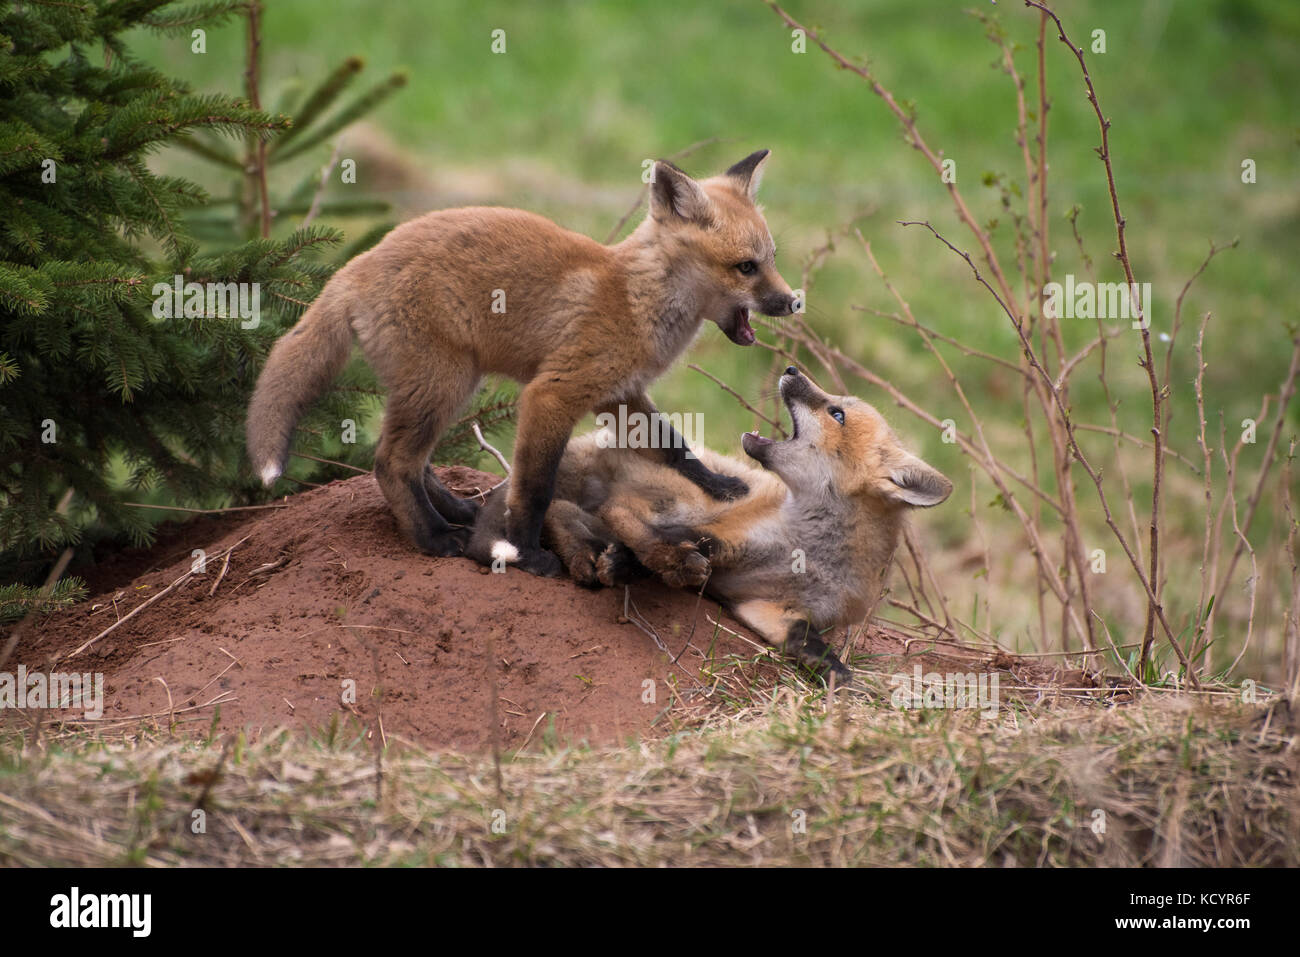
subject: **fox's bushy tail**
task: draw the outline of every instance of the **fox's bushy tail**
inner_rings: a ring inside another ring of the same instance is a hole
[[[326,288],[292,329],[275,344],[259,377],[249,406],[246,425],[247,448],[251,462],[265,485],[270,486],[283,472],[297,421],[338,375],[348,360],[352,337],[345,297],[329,296],[330,290]]]

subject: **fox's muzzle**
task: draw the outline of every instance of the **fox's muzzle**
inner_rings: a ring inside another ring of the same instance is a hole
[[[758,310],[766,316],[779,317],[793,314],[796,298],[792,292],[769,294],[761,298],[758,305]]]
[[[784,372],[779,383],[779,390],[788,407],[796,402],[810,409],[820,409],[829,401],[827,396],[794,366],[789,366]]]

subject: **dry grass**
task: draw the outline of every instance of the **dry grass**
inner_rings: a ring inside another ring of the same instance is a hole
[[[532,752],[503,758],[499,793],[491,756],[428,753],[391,737],[378,781],[374,751],[363,730],[336,726],[314,737],[273,732],[257,740],[186,741],[159,731],[122,741],[71,734],[29,749],[16,734],[0,744],[0,863],[14,865],[921,865],[926,866],[1299,865],[1300,833],[1296,724],[1282,698],[1260,706],[1194,695],[1150,697],[1120,708],[1081,702],[1005,709],[991,721],[972,711],[895,711],[883,683],[874,696],[836,702],[781,686],[740,715],[702,729],[623,749],[558,748],[539,735]],[[193,811],[206,809],[206,833],[192,833]]]

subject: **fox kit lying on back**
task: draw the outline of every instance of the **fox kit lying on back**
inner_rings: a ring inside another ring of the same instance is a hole
[[[546,518],[546,539],[580,583],[617,585],[643,566],[673,586],[706,586],[739,619],[787,655],[842,683],[851,675],[818,634],[862,620],[878,602],[908,507],[930,507],[945,501],[953,487],[949,480],[903,447],[877,410],[853,396],[829,396],[791,366],[780,379],[780,391],[793,421],[793,438],[777,442],[749,432],[742,437],[743,449],[756,465],[699,448],[695,451],[710,470],[742,480],[750,490],[741,499],[723,503],[711,499],[688,481],[629,449],[606,447],[610,441],[598,431],[570,441],[561,464],[555,500]],[[504,486],[493,491],[481,512],[467,554],[484,564],[511,558],[509,545],[501,540]]]
[[[708,318],[740,346],[754,343],[750,309],[776,316],[792,313],[795,297],[774,266],[775,245],[754,200],[768,151],[753,153],[717,177],[698,182],[667,162],[655,164],[647,218],[624,241],[607,247],[528,212],[502,208],[467,208],[433,212],[394,229],[381,243],[339,269],[295,327],[274,346],[252,397],[247,420],[248,454],[266,485],[274,482],[283,470],[297,419],[344,367],[354,333],[389,394],[375,466],[377,481],[405,533],[424,551],[437,555],[459,554],[468,538],[475,508],[450,494],[428,468],[428,455],[484,373],[503,373],[523,383],[505,536],[516,549],[520,566],[536,573],[556,573],[560,562],[538,542],[562,453],[575,423],[588,411],[656,412],[645,388],[674,362]],[[724,499],[745,493],[743,481],[707,470],[674,431],[665,444],[643,453],[681,475],[711,498]]]

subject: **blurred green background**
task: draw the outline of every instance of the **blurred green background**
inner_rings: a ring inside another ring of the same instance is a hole
[[[312,82],[351,54],[366,58],[366,83],[405,68],[410,84],[345,139],[341,156],[357,158],[358,187],[331,185],[330,196],[359,188],[393,201],[400,219],[443,205],[521,205],[603,240],[638,195],[643,160],[719,138],[680,162],[691,173],[711,175],[760,146],[774,150],[760,197],[779,247],[778,265],[793,287],[813,250],[856,223],[921,322],[1013,360],[1019,350],[1012,327],[962,263],[923,230],[896,221],[928,219],[958,245],[971,248],[941,183],[920,155],[904,144],[897,121],[861,79],[837,68],[811,41],[805,54],[792,52],[791,32],[761,0],[512,3],[459,0],[384,3],[269,0],[264,14],[264,103],[274,107],[278,93]],[[1087,57],[1111,130],[1113,158],[1136,278],[1153,284],[1153,328],[1161,361],[1176,295],[1213,242],[1241,241],[1215,261],[1187,299],[1185,324],[1213,311],[1207,342],[1207,411],[1235,428],[1285,376],[1294,303],[1300,298],[1296,90],[1300,88],[1300,4],[1245,0],[1154,0],[1144,3],[1061,0],[1055,6],[1075,41],[1091,47],[1093,30],[1105,30],[1106,53]],[[790,0],[787,10],[851,59],[867,58],[881,83],[915,106],[922,135],[956,164],[957,182],[981,223],[997,218],[996,245],[1008,271],[1014,270],[1014,238],[997,189],[981,185],[989,172],[1024,190],[1024,170],[1015,137],[1015,92],[982,23],[966,11],[998,18],[1015,42],[1021,74],[1033,77],[1038,14],[1019,3],[951,3],[940,0]],[[911,332],[852,306],[896,309],[853,238],[840,237],[810,296],[808,313],[819,334],[966,431],[968,424],[943,375]],[[1121,280],[1103,168],[1094,150],[1099,133],[1072,55],[1049,33],[1051,247],[1054,277],[1085,274],[1065,214],[1078,203],[1080,233],[1103,281]],[[697,362],[750,397],[771,393],[778,364],[767,350],[736,348],[709,324],[688,358],[651,390],[665,411],[703,412],[707,444],[731,452],[753,417],[684,362]],[[241,21],[209,33],[206,55],[191,54],[188,38],[138,35],[134,50],[203,91],[241,92],[245,37]],[[858,393],[877,404],[928,460],[958,480],[957,506],[933,517],[948,545],[969,539],[967,466],[958,451],[863,384]],[[1012,446],[1021,428],[1020,388],[1013,375],[951,355],[968,393]],[[1149,435],[1149,404],[1136,335],[1111,345],[1109,375],[1125,430]],[[1198,460],[1195,441],[1193,333],[1179,338],[1172,379],[1172,445]],[[1108,416],[1094,372],[1078,376],[1072,399],[1080,419],[1103,424]],[[1092,320],[1065,321],[1068,340],[1076,348],[1096,333]],[[198,178],[203,171],[184,153],[161,158]],[[1172,507],[1172,519],[1194,530],[1201,519]],[[1242,161],[1255,160],[1257,183],[1242,183]],[[491,52],[492,30],[505,30],[506,53]],[[1171,488],[1195,497],[1196,481]],[[326,162],[328,143],[311,162]]]
[[[711,174],[759,146],[774,150],[761,195],[788,280],[796,285],[802,261],[833,229],[855,220],[922,320],[1007,351],[1015,335],[959,261],[921,230],[896,226],[897,219],[929,219],[964,246],[944,190],[920,156],[903,144],[896,121],[860,79],[836,68],[820,50],[792,54],[790,32],[760,0],[617,2],[333,2],[269,0],[264,13],[264,102],[273,107],[278,86],[311,82],[349,55],[364,56],[371,82],[395,68],[408,70],[410,84],[373,115],[376,125],[349,133],[342,155],[390,148],[427,178],[427,191],[405,181],[377,191],[397,203],[402,218],[441,204],[519,204],[602,240],[637,195],[642,162],[715,136],[723,140],[680,161],[694,174]],[[1198,285],[1188,310],[1215,312],[1210,392],[1246,415],[1285,372],[1282,322],[1293,317],[1300,248],[1296,92],[1300,87],[1300,5],[1248,0],[1128,3],[1063,1],[1056,7],[1078,43],[1104,28],[1108,52],[1088,58],[1112,131],[1113,154],[1138,279],[1154,282],[1154,326],[1167,329],[1176,293],[1213,241],[1241,238],[1240,248],[1220,258]],[[1019,68],[1030,74],[1037,15],[1020,5],[909,0],[843,3],[794,0],[787,10],[850,57],[867,57],[879,80],[917,107],[920,126],[931,145],[956,161],[958,183],[982,222],[999,215],[999,193],[979,184],[987,170],[1023,183],[1011,86],[971,9],[999,16],[1013,38],[1025,44]],[[1069,51],[1051,40],[1050,193],[1056,272],[1079,267],[1064,211],[1079,203],[1081,231],[1104,279],[1120,279],[1102,166],[1093,152],[1097,129]],[[828,266],[808,307],[822,332],[874,368],[916,345],[886,320],[848,311],[849,303],[887,307],[886,295],[851,242]],[[209,34],[206,55],[191,54],[188,39],[139,35],[134,49],[201,90],[241,92],[244,44],[242,22]],[[755,391],[769,356],[735,348],[710,326],[691,357],[734,384]],[[718,444],[740,429],[712,427],[735,403],[705,401],[713,385],[680,368],[654,390],[662,407],[712,411],[708,428]],[[1240,163],[1256,160],[1258,183],[1242,184]],[[507,53],[490,52],[492,30],[506,30]],[[376,192],[363,162],[357,185]]]

